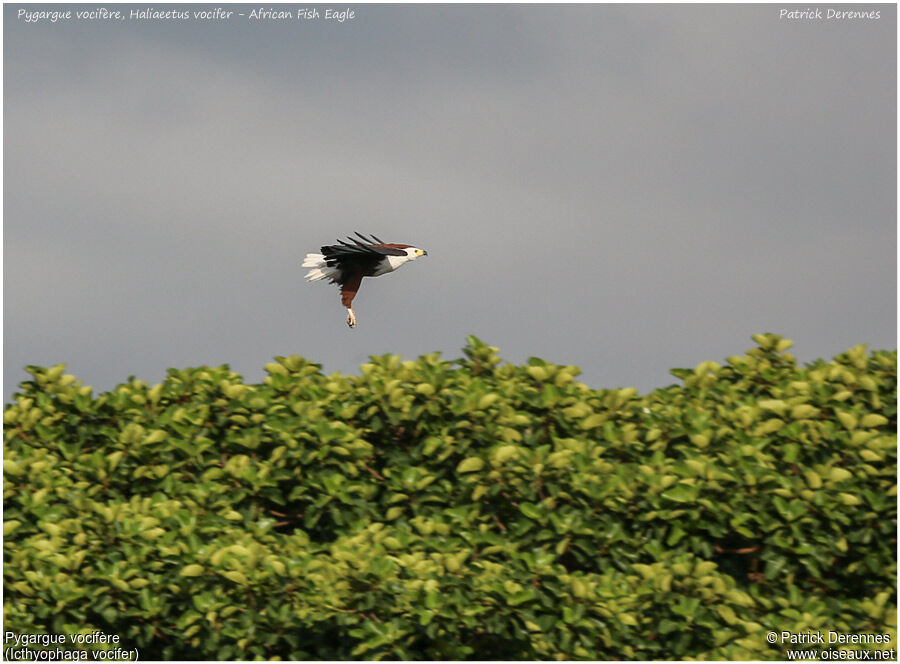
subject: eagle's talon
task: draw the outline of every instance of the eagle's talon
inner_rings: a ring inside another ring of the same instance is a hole
[[[348,309],[347,324],[352,330],[356,325],[356,318],[354,313],[352,309]]]

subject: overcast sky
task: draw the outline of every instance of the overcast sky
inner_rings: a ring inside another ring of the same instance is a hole
[[[780,5],[355,5],[353,20],[159,20],[24,22],[17,10],[79,10],[79,5],[4,5],[4,402],[27,376],[24,365],[68,363],[70,373],[101,391],[130,376],[158,383],[169,367],[227,364],[254,383],[274,355],[301,354],[331,370],[355,373],[368,356],[392,351],[410,359],[435,350],[456,359],[469,333],[499,347],[505,360],[521,363],[531,356],[580,367],[592,387],[636,386],[643,391],[677,382],[667,371],[744,352],[753,333],[771,331],[792,338],[800,361],[832,356],[855,344],[894,349],[897,335],[896,5],[851,5],[850,10],[880,12],[878,19],[779,19]],[[359,326],[349,330],[336,286],[304,282],[303,255],[356,230],[424,248],[429,255],[387,276],[364,281],[354,306]],[[197,9],[196,5],[160,5],[159,9]],[[247,14],[251,5],[222,5]],[[127,12],[142,5],[106,5]]]

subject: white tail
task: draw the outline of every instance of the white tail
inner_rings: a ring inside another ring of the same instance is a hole
[[[340,271],[335,267],[330,267],[326,264],[324,255],[315,253],[307,254],[302,264],[302,267],[313,268],[306,274],[306,279],[312,281],[326,279],[334,279],[338,276]]]

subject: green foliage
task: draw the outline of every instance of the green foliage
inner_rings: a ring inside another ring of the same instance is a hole
[[[896,353],[853,348],[833,360],[799,367],[778,335],[755,335],[757,346],[743,355],[672,372],[682,383],[641,396],[633,388],[596,390],[576,381],[578,369],[532,358],[525,367],[503,364],[493,348],[470,336],[463,359],[372,357],[358,376],[324,375],[319,366],[297,356],[275,358],[262,384],[246,384],[226,367],[174,370],[155,387],[135,379],[97,396],[62,368],[28,367],[32,377],[4,410],[4,574],[6,630],[63,634],[92,629],[117,634],[144,659],[424,659],[768,659],[784,657],[780,646],[766,643],[768,630],[890,633],[896,648]]]

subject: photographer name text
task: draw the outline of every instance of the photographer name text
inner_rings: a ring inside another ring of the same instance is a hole
[[[823,11],[821,8],[793,9],[781,8],[779,11],[779,20],[809,21],[826,20],[880,20],[880,10],[842,10],[830,8]]]

